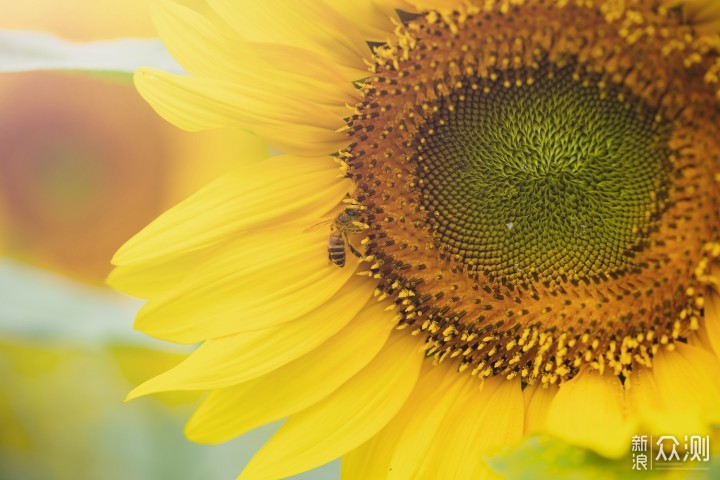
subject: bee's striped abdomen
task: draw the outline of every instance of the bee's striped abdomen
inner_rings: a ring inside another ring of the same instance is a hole
[[[345,265],[346,257],[345,243],[344,240],[340,234],[336,232],[333,232],[328,239],[328,256],[329,260],[339,267],[343,267]]]

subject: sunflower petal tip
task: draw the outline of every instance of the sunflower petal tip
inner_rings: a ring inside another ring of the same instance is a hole
[[[190,441],[194,443],[203,443],[204,437],[203,435],[199,434],[198,426],[196,422],[194,422],[192,416],[186,424],[183,433],[186,438]]]
[[[129,392],[126,396],[124,400],[124,402],[129,402],[138,398],[144,395],[144,394],[141,389],[142,385],[140,385]]]
[[[125,400],[126,402],[144,396],[165,391],[171,390],[172,389],[159,383],[154,381],[160,377],[155,377],[141,384],[132,390],[128,393]]]
[[[238,476],[236,480],[258,480],[270,478],[276,478],[268,475],[263,475],[262,472],[255,468],[252,460]]]

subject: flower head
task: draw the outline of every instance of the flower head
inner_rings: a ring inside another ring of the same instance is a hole
[[[156,3],[158,24],[169,47],[191,75],[180,77],[148,69],[137,73],[137,87],[163,116],[188,129],[234,125],[251,129],[288,154],[240,169],[164,215],[117,253],[114,283],[149,299],[136,325],[149,334],[180,342],[204,342],[186,362],[137,388],[131,396],[169,389],[213,390],[188,425],[188,436],[201,441],[221,441],[277,418],[290,418],[243,472],[243,478],[286,477],[343,455],[343,478],[480,478],[491,474],[481,457],[534,431],[546,431],[610,457],[622,456],[633,431],[705,429],[720,413],[720,297],[720,147],[717,121],[720,36],[688,17],[689,6],[658,2],[508,0],[373,2],[265,2],[247,5],[215,0],[204,15],[166,1]],[[312,227],[328,219],[325,231]]]

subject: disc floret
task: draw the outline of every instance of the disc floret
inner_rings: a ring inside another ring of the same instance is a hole
[[[392,300],[399,327],[426,337],[426,353],[437,361],[455,359],[459,369],[483,377],[495,375],[552,383],[570,379],[584,366],[628,377],[637,366],[650,366],[659,348],[668,348],[692,334],[703,314],[703,278],[697,270],[708,254],[702,245],[718,237],[718,190],[714,177],[720,161],[716,123],[705,120],[716,115],[712,89],[694,71],[712,66],[709,60],[688,64],[682,56],[668,55],[669,46],[688,41],[689,31],[667,12],[599,10],[595,7],[526,2],[522,9],[468,7],[449,13],[430,12],[398,28],[396,40],[377,49],[371,75],[361,86],[365,99],[347,123],[351,144],[342,154],[368,227],[366,243],[371,275],[379,280],[378,298]],[[574,18],[570,26],[562,18]]]

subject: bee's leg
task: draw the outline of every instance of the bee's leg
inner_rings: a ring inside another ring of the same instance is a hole
[[[360,258],[361,258],[364,256],[348,242],[347,241],[347,245],[352,253],[356,256]]]

